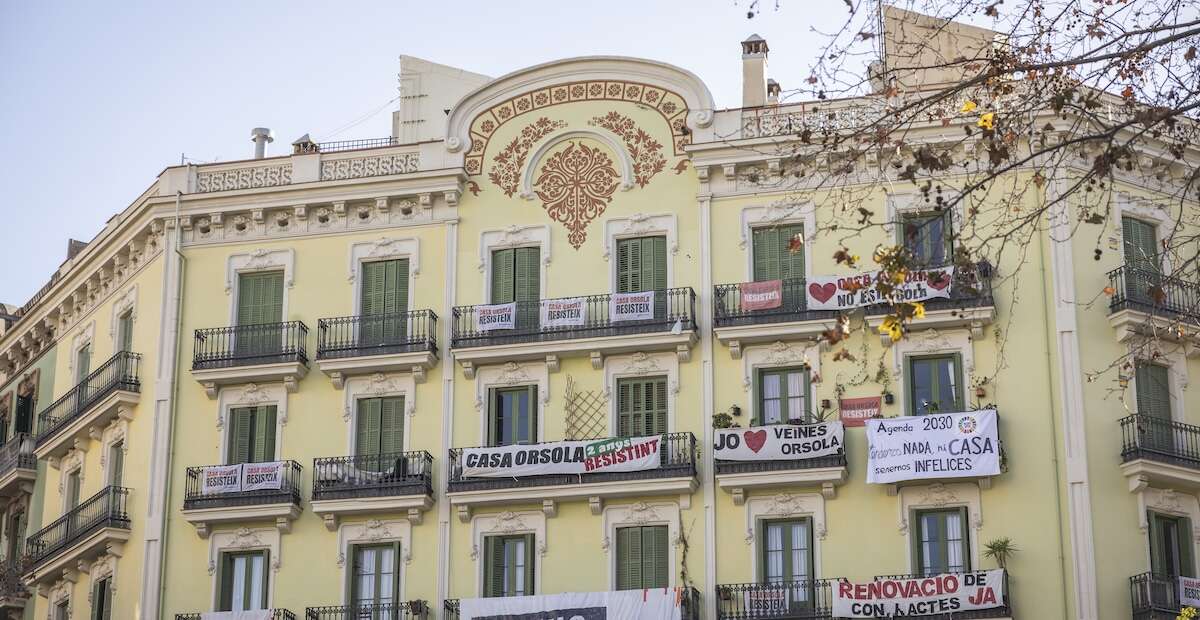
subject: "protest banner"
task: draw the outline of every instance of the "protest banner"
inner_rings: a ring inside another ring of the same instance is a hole
[[[1004,570],[995,570],[946,574],[923,577],[891,579],[880,578],[868,583],[857,583],[842,581],[833,584],[833,603],[832,616],[839,618],[884,618],[933,615],[996,608],[1004,605]]]
[[[610,298],[609,317],[611,322],[654,319],[654,301],[655,291],[645,291],[633,293],[613,293]]]
[[[599,440],[547,442],[538,444],[472,448],[464,449],[462,475],[466,477],[514,477],[553,474],[572,474],[639,471],[656,468],[660,465],[662,436],[615,438]]]
[[[839,401],[840,419],[846,427],[861,427],[865,425],[866,420],[879,416],[881,411],[881,397],[875,395],[874,397],[844,398]]]
[[[201,495],[212,495],[239,492],[241,488],[242,464],[204,467],[201,472]]]
[[[922,416],[873,419],[866,422],[868,445],[868,483],[890,483],[908,480],[990,476],[1000,474],[997,416],[995,410],[980,410],[966,413],[932,414]]]
[[[744,592],[744,607],[748,617],[757,618],[780,616],[785,616],[791,613],[790,607],[791,599],[791,590],[785,587],[777,588],[772,586],[771,589],[751,589]]]
[[[752,311],[777,308],[782,305],[782,280],[771,280],[762,282],[748,282],[739,284],[741,305],[742,310]]]
[[[551,620],[555,619],[572,620],[680,620],[682,601],[686,599],[676,588],[654,588],[648,589],[600,592],[563,593],[525,596],[460,599],[459,618],[463,620]]]
[[[808,279],[806,290],[807,310],[845,310],[888,302],[876,288],[876,281],[883,276],[881,271],[851,276],[813,276]],[[905,283],[895,287],[893,298],[898,302],[912,302],[949,297],[954,267],[945,267],[934,269],[914,271],[907,274]]]
[[[242,491],[263,490],[277,490],[282,488],[282,480],[286,463],[281,461],[274,462],[248,463],[242,465]]]
[[[475,306],[476,330],[483,332],[502,329],[515,329],[516,302],[504,304]]]
[[[1200,609],[1200,578],[1186,577],[1179,578],[1179,602],[1181,606],[1191,606]]]
[[[540,303],[540,327],[557,327],[580,326],[584,325],[586,320],[586,298],[579,297],[577,298],[545,300]]]
[[[780,424],[742,429],[716,429],[714,439],[714,458],[721,460],[747,461],[764,460],[790,460],[816,458],[840,453],[844,444],[844,433],[842,422],[823,423],[803,425]]]

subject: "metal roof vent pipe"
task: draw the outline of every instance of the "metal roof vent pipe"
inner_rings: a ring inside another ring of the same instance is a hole
[[[254,154],[254,159],[263,159],[266,154],[266,144],[273,142],[273,135],[269,128],[260,127],[252,129],[251,138],[255,145]]]

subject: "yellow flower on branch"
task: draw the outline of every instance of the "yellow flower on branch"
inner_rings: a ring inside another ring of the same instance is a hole
[[[976,103],[970,100],[966,100],[962,105],[960,112],[965,114],[974,111],[977,107]]]
[[[898,317],[894,315],[887,315],[878,329],[879,334],[885,334],[889,336],[892,342],[897,342],[902,339],[903,335],[902,324]]]
[[[911,305],[913,308],[913,319],[920,319],[925,317],[925,308],[923,303],[919,302],[912,302]]]
[[[994,113],[988,112],[989,113],[982,114],[977,122],[977,126],[986,130],[992,130],[994,126]]]

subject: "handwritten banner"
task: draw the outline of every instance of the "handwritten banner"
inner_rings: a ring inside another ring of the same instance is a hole
[[[926,577],[902,579],[878,579],[868,583],[838,582],[833,585],[834,595],[832,616],[839,618],[884,618],[949,614],[956,612],[996,608],[1004,605],[1004,571],[998,569],[966,573],[942,574]]]
[[[578,296],[578,298],[547,300],[540,302],[540,326],[545,327],[557,327],[580,326],[584,325],[586,320],[586,299]]]
[[[908,480],[990,476],[1000,474],[997,415],[995,410],[979,410],[974,412],[874,419],[866,421],[866,431],[868,442],[868,483],[890,483]]]
[[[782,280],[771,280],[762,282],[748,282],[739,284],[741,305],[742,310],[752,311],[777,308],[782,305]]]
[[[463,449],[463,477],[515,477],[552,474],[572,474],[640,471],[659,467],[662,436],[632,438],[613,438],[600,440],[547,442],[538,444],[472,448]]]
[[[476,322],[476,331],[482,332],[503,329],[515,329],[515,322],[516,302],[512,303],[476,306],[475,312]]]
[[[609,317],[612,322],[654,319],[654,301],[655,291],[645,291],[633,293],[612,293],[610,300]]]
[[[740,429],[719,429],[714,432],[714,458],[722,460],[744,461],[809,459],[838,454],[845,443],[842,422],[827,422],[818,424],[798,425],[782,424]]]
[[[806,293],[808,310],[844,310],[888,302],[876,288],[876,283],[883,275],[881,271],[853,276],[813,276],[808,279]],[[905,283],[895,287],[893,294],[897,302],[912,302],[949,297],[954,267],[944,267],[935,269],[908,272]]]
[[[844,398],[839,401],[840,420],[847,427],[864,427],[866,420],[879,416],[881,409],[881,397],[875,395],[874,397]]]

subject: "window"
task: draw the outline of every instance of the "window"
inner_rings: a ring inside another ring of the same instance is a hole
[[[915,511],[914,520],[916,524],[915,555],[914,567],[920,575],[930,575],[969,571],[969,544],[966,532],[967,512],[965,507],[945,510]]]
[[[522,596],[534,594],[534,558],[533,554],[534,538],[532,534],[507,536],[489,536],[485,538],[485,550],[484,597]]]
[[[110,620],[112,616],[112,597],[111,576],[100,580],[95,583],[92,596],[92,609],[91,620]]]
[[[617,383],[618,401],[618,435],[622,437],[653,435],[666,433],[667,427],[667,377],[650,377],[652,378],[619,379]]]
[[[399,343],[404,340],[408,296],[409,262],[407,258],[363,263],[360,292],[361,336],[362,345],[383,345]]]
[[[760,525],[760,572],[762,583],[770,584],[790,584],[788,599],[790,606],[801,608],[813,600],[812,586],[811,582],[814,578],[814,566],[811,519],[799,519],[762,521]]]
[[[1192,529],[1190,519],[1151,512],[1148,514],[1151,558],[1151,569],[1154,574],[1172,577],[1185,576],[1195,576],[1192,542]]]
[[[110,445],[108,449],[109,484],[113,486],[123,486],[124,452],[124,441],[119,441]]]
[[[8,518],[7,525],[6,551],[5,556],[5,560],[16,560],[22,555],[21,550],[21,546],[24,535],[23,513],[17,510]]]
[[[265,550],[248,552],[230,552],[222,553],[219,580],[220,585],[218,607],[217,611],[245,611],[266,609],[268,585],[267,563],[269,552]]]
[[[32,394],[23,396],[18,394],[16,402],[16,423],[15,432],[20,433],[32,433],[32,427],[34,408],[34,399]]]
[[[69,599],[65,599],[55,603],[53,610],[53,620],[70,620],[70,604]]]
[[[356,438],[356,456],[365,457],[359,460],[359,467],[374,471],[379,471],[386,459],[370,458],[403,452],[404,397],[388,397],[361,399],[357,400]]]
[[[1140,362],[1136,366],[1135,376],[1136,402],[1138,413],[1161,419],[1168,420],[1172,419],[1169,384],[1169,369],[1165,366],[1150,363]]]
[[[754,281],[805,279],[804,253],[800,251],[791,251],[792,240],[798,237],[803,240],[803,225],[796,224],[753,229],[753,263]]]
[[[81,474],[80,470],[77,469],[67,474],[67,478],[64,487],[64,499],[65,503],[64,510],[69,511],[73,509],[79,505],[80,498]]]
[[[763,369],[758,371],[758,397],[755,423],[760,425],[786,423],[808,423],[813,421],[808,402],[810,383],[808,368],[789,368],[787,369]]]
[[[133,320],[132,311],[127,311],[118,316],[117,327],[117,351],[132,351],[133,325]]]
[[[667,288],[667,273],[666,240],[665,236],[619,239],[617,245],[617,292],[634,292],[654,290],[663,290]]]
[[[80,383],[87,377],[90,372],[91,354],[91,343],[88,343],[79,348],[76,353],[76,383]]]
[[[903,214],[900,219],[903,246],[907,249],[916,265],[933,267],[947,264],[952,257],[951,231],[951,213],[948,209],[936,213]]]
[[[913,415],[960,412],[965,408],[960,383],[962,375],[961,368],[961,358],[959,354],[911,357],[907,358],[908,376],[909,412]]]
[[[537,399],[537,386],[523,386],[515,388],[495,389],[491,390],[490,405],[490,418],[489,445],[496,446],[533,443],[536,439],[537,419],[536,405]]]
[[[1156,271],[1158,266],[1158,256],[1157,227],[1153,224],[1128,216],[1123,216],[1122,220],[1124,257],[1126,264],[1136,268]]]
[[[515,321],[517,328],[537,329],[539,319],[540,279],[540,247],[523,247],[498,250],[492,252],[491,273],[491,304],[502,304],[517,302],[517,310]]]
[[[230,425],[227,460],[228,464],[274,461],[275,454],[276,405],[234,408],[229,411]]]
[[[617,568],[616,572],[617,590],[657,588],[666,588],[669,582],[668,527],[664,525],[654,526],[626,527],[616,529]]]
[[[279,324],[282,320],[282,307],[284,275],[282,271],[250,273],[240,274],[238,279],[237,326]],[[265,327],[255,330],[243,330],[237,334],[236,349],[240,355],[247,356],[277,352],[280,348],[282,332],[273,327]]]
[[[399,590],[399,576],[397,568],[397,560],[399,556],[399,543],[378,545],[357,545],[352,548],[353,565],[351,575],[351,597],[353,606],[390,604],[397,599]]]

